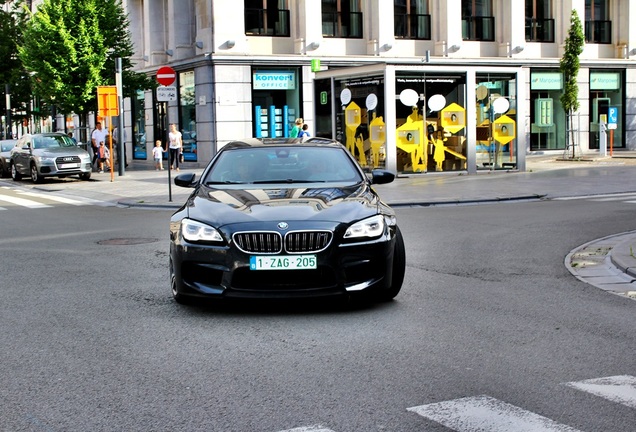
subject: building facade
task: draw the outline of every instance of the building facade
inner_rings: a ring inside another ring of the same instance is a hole
[[[176,100],[159,103],[155,92],[140,89],[136,97],[125,101],[125,120],[128,154],[139,160],[151,160],[152,142],[163,137],[169,123],[176,123],[183,133],[186,161],[202,167],[226,142],[245,137],[285,137],[296,118],[302,117],[314,136],[340,139],[366,167],[385,167],[403,174],[430,172],[525,168],[525,156],[531,152],[585,153],[598,151],[606,136],[612,148],[636,150],[636,0],[309,0],[123,0],[129,15],[137,71],[153,75],[163,65],[176,70]],[[566,130],[566,114],[559,99],[563,92],[563,77],[559,69],[573,9],[578,12],[586,37],[578,78],[580,107],[572,122],[572,131]],[[601,122],[609,123],[607,135]]]

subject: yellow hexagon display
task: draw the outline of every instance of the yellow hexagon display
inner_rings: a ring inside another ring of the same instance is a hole
[[[514,120],[507,116],[503,115],[493,122],[493,138],[497,141],[502,144],[506,144],[515,139],[516,135],[516,124]]]
[[[457,133],[465,127],[466,123],[466,118],[465,109],[456,103],[453,103],[441,110],[441,125],[443,129],[452,133]]]

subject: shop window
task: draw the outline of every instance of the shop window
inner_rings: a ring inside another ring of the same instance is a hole
[[[354,156],[362,167],[369,168],[385,167],[386,150],[386,131],[384,127],[384,76],[371,76],[369,77],[341,79],[335,81],[335,90],[336,106],[342,106],[336,117],[336,139],[342,143]]]
[[[530,151],[551,150],[560,150],[565,149],[566,113],[562,106],[560,99],[563,89],[563,77],[560,71],[541,70],[541,71],[531,71],[530,88]]]
[[[412,173],[466,170],[467,156],[465,95],[466,91],[466,80],[464,75],[436,73],[411,73],[401,72],[396,74],[396,155],[397,171],[404,173]]]
[[[526,41],[533,42],[554,42],[554,25],[555,21],[552,17],[552,0],[525,0],[525,19]]]
[[[195,80],[194,71],[179,72],[179,99],[180,121],[180,131],[182,134],[183,150],[183,157],[185,161],[197,161],[197,155],[196,111],[195,90]]]
[[[476,157],[477,169],[507,169],[516,167],[518,151],[516,147],[517,125],[516,74],[476,74],[476,98],[477,126],[476,135],[477,139],[476,150]]]
[[[322,29],[324,37],[343,38],[362,38],[363,34],[363,18],[359,0],[322,0]]]
[[[463,40],[480,41],[495,41],[494,18],[492,15],[492,0],[462,0],[462,32]]]
[[[609,19],[609,0],[585,0],[585,43],[606,44],[611,44],[611,22]]]
[[[600,122],[605,120],[606,124],[610,121],[609,114],[610,108],[618,114],[616,120],[615,126],[611,126],[608,130],[608,139],[607,146],[610,147],[610,139],[613,148],[625,148],[624,135],[624,101],[625,97],[624,90],[624,74],[622,71],[602,70],[590,70],[590,77],[589,109],[590,115],[590,124],[589,149],[599,149],[600,145]]]
[[[145,118],[145,95],[142,90],[138,90],[135,94],[133,98],[131,98],[133,126],[133,159],[139,159],[146,160],[148,155]]]
[[[431,16],[429,11],[428,0],[401,0],[394,2],[394,32],[396,38],[409,39],[431,40]]]
[[[301,73],[299,68],[282,69],[266,68],[253,68],[252,73],[252,104],[254,116],[254,136],[258,138],[266,138],[289,137],[297,118],[302,118],[301,106],[302,94],[302,86],[298,85],[301,80]],[[308,125],[310,130],[314,130],[313,125]]]
[[[245,10],[245,27],[246,35],[255,36],[273,36],[290,37],[290,12],[288,8],[288,0],[244,0]]]

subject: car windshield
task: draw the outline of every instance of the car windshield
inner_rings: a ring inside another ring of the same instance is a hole
[[[9,151],[15,146],[15,142],[2,142],[4,143],[0,143],[0,150],[1,152],[5,152]]]
[[[278,183],[337,182],[357,183],[363,180],[362,176],[346,153],[344,149],[323,147],[250,147],[227,150],[221,153],[209,171],[203,183],[208,184],[236,184],[255,183],[259,184]]]
[[[57,148],[62,147],[72,147],[76,145],[65,135],[53,135],[51,136],[39,136],[33,138],[33,149]]]

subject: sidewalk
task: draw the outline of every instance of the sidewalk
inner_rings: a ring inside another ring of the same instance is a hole
[[[486,171],[470,174],[455,172],[418,174],[396,178],[394,182],[374,187],[384,201],[395,207],[408,206],[454,205],[462,203],[491,202],[521,200],[636,192],[636,152],[616,151],[613,157],[600,157],[588,154],[580,160],[562,160],[561,154],[531,155],[527,157],[527,171]],[[132,162],[122,177],[115,172],[112,182],[110,173],[94,173],[90,181],[52,179],[33,188],[114,202],[121,206],[177,209],[184,203],[192,190],[174,185],[174,175],[190,172],[200,174],[204,168],[188,169],[188,163],[184,164],[181,171],[155,171],[154,166],[143,162]],[[566,267],[579,279],[610,292],[636,299],[636,231],[593,241],[572,251],[566,259]]]

